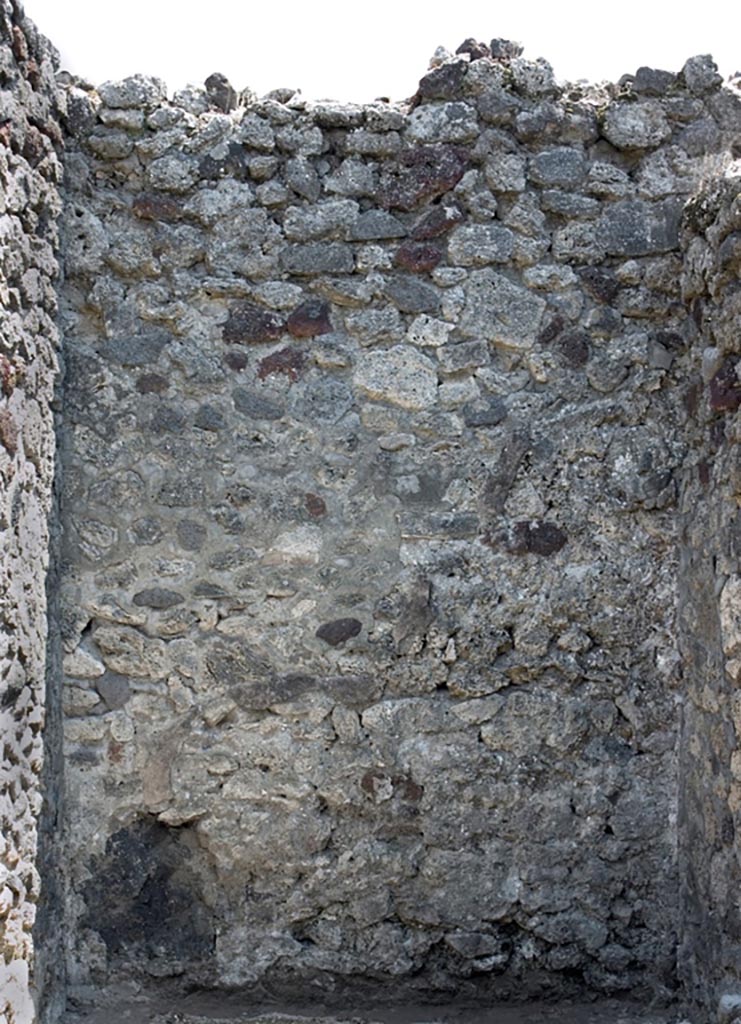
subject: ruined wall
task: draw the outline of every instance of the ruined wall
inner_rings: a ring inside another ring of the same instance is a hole
[[[741,974],[741,922],[738,899],[740,873],[738,829],[741,792],[739,673],[741,646],[741,540],[738,409],[741,404],[741,386],[738,379],[741,251],[741,181],[735,164],[735,175],[710,184],[690,205],[686,219],[683,291],[692,315],[686,390],[690,452],[680,503],[680,584],[679,627],[685,700],[680,757],[680,795],[679,841],[681,854],[682,936],[679,965],[690,996],[711,1007],[724,994],[738,991]]]
[[[78,986],[131,974],[225,986],[329,993],[353,982],[394,979],[392,996],[563,993],[579,988],[665,995],[675,981],[677,871],[675,751],[679,672],[675,638],[677,472],[686,456],[684,367],[693,333],[680,292],[679,220],[685,199],[723,164],[728,135],[738,128],[738,103],[705,57],[692,59],[679,76],[645,69],[615,88],[557,87],[547,64],[525,62],[503,43],[492,58],[462,55],[428,74],[412,104],[309,104],[288,91],[240,103],[219,76],[168,101],[155,79],[68,90],[63,311],[67,363],[63,615],[72,880],[68,912],[70,976]]]
[[[34,1019],[33,997],[41,998],[48,967],[35,956],[32,934],[40,891],[38,860],[39,831],[45,832],[54,815],[58,781],[47,791],[43,806],[41,780],[43,750],[47,625],[45,587],[49,539],[49,517],[54,469],[53,393],[57,368],[56,293],[57,264],[55,257],[61,166],[58,156],[61,142],[54,77],[55,54],[13,3],[0,3],[0,745],[0,1021],[16,1024]],[[55,868],[49,836],[47,866]]]

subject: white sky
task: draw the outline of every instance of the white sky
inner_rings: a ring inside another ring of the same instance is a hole
[[[494,36],[522,41],[526,58],[546,57],[561,79],[614,80],[644,64],[677,72],[691,54],[712,53],[725,77],[741,68],[741,7],[736,0],[512,0],[362,0],[96,0],[25,0],[25,10],[62,53],[63,67],[97,84],[138,72],[164,77],[171,91],[189,82],[200,83],[212,72],[221,70],[238,90],[249,86],[260,95],[279,86],[299,87],[306,97],[365,101],[382,95],[398,100],[413,94],[435,48],[440,44],[453,50],[469,35],[488,43]]]

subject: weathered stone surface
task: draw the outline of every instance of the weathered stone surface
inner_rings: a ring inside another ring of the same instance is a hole
[[[285,322],[278,314],[249,302],[243,302],[232,308],[223,329],[223,339],[230,344],[253,344],[266,343],[278,339],[286,328]]]
[[[398,345],[387,350],[365,352],[358,361],[354,374],[354,385],[372,399],[383,401],[411,410],[420,410],[429,408],[435,404],[437,397],[437,372],[431,360],[410,348]]]
[[[471,224],[458,227],[451,234],[448,244],[448,252],[451,262],[466,266],[481,266],[492,263],[506,263],[511,257],[514,245],[512,232],[508,228],[498,225]]]
[[[608,109],[603,123],[603,133],[608,140],[619,149],[654,148],[671,136],[671,128],[660,105],[652,101],[641,101],[636,103],[624,102],[613,103]]]
[[[66,650],[67,963],[75,987],[156,978],[158,987],[227,988],[373,1001],[380,987],[402,998],[485,1000],[674,990],[677,958],[694,991],[720,992],[740,962],[728,909],[738,874],[732,824],[738,807],[739,551],[737,439],[738,203],[732,175],[695,199],[684,218],[686,255],[679,255],[679,209],[708,167],[725,165],[738,131],[738,102],[702,57],[676,77],[644,68],[615,87],[558,86],[547,63],[523,61],[519,46],[466,40],[457,56],[442,52],[411,103],[313,104],[291,89],[236,98],[221,75],[168,100],[144,80],[96,91],[58,79],[36,34],[5,32],[22,17],[0,2],[0,67],[7,118],[0,128],[0,561],[0,691],[12,806],[21,810],[26,854],[0,909],[26,962],[37,886],[33,872],[44,649],[42,577],[54,447],[51,430],[54,322],[65,331],[65,391],[58,405],[64,464],[63,607],[51,610]],[[66,161],[61,241],[56,234],[61,143]],[[58,671],[50,661],[50,737],[55,736]],[[55,283],[55,250],[65,258],[64,282]]]
[[[458,143],[472,141],[479,131],[475,108],[466,103],[456,102],[420,106],[410,116],[407,131],[410,138],[417,143]]]
[[[660,203],[650,204],[640,200],[613,203],[604,211],[601,221],[601,232],[607,252],[623,256],[639,256],[670,251],[675,248],[678,242],[679,219],[681,214],[681,205],[677,200],[671,199]]]
[[[347,236],[349,240],[359,241],[396,238],[404,237],[407,233],[405,226],[394,216],[382,210],[370,210],[361,214],[351,227]]]
[[[516,351],[529,349],[534,344],[546,306],[542,298],[515,284],[508,277],[487,269],[472,272],[465,289],[466,298],[460,321],[460,330],[468,336],[481,337],[499,347]]]
[[[395,208],[406,211],[413,210],[422,203],[448,192],[461,180],[468,164],[468,156],[465,150],[456,146],[436,146],[420,146],[402,154],[400,166],[395,174],[390,174],[381,181],[377,195],[379,205],[384,208]]]
[[[413,273],[425,273],[434,269],[441,261],[444,251],[438,246],[430,243],[416,242],[410,240],[402,244],[396,251],[394,255],[394,264]]]
[[[564,147],[556,147],[537,154],[530,160],[528,173],[531,180],[541,186],[549,188],[566,188],[578,185],[584,178],[587,168],[587,164],[584,153],[580,150]]]
[[[329,306],[320,299],[309,299],[294,310],[288,318],[286,325],[288,332],[296,338],[305,338],[330,333],[332,329]]]
[[[322,274],[348,273],[352,271],[354,266],[353,253],[349,246],[339,243],[308,243],[286,246],[281,255],[281,265],[286,272],[301,275],[312,276]]]
[[[316,636],[331,646],[336,647],[343,644],[348,640],[356,636],[361,632],[362,624],[359,620],[349,617],[345,617],[325,623],[318,628],[316,632]]]

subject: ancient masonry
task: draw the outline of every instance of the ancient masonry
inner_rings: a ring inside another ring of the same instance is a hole
[[[557,85],[549,66],[500,41],[440,56],[411,101],[360,106],[306,101],[290,90],[238,97],[221,75],[168,99],[160,81],[139,76],[95,88],[56,72],[56,55],[12,0],[0,1],[0,1022],[56,1021],[68,989],[79,998],[122,980],[332,999],[511,999],[607,994],[685,1004],[699,1021],[733,1018],[741,987],[741,467],[741,164],[741,93],[723,84],[710,57],[692,57],[678,74],[644,68],[613,86]]]

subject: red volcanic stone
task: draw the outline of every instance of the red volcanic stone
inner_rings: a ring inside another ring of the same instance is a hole
[[[541,521],[522,521],[515,524],[512,534],[512,540],[509,550],[516,554],[534,553],[540,555],[547,556],[558,551],[565,545],[567,538],[564,532],[552,523]]]
[[[262,380],[272,374],[286,374],[292,382],[296,382],[306,362],[306,354],[298,349],[287,347],[270,354],[261,360],[258,367],[257,377]]]
[[[231,310],[223,330],[223,340],[230,344],[255,344],[271,342],[279,338],[285,329],[285,323],[279,315],[273,312],[249,302],[242,302]]]
[[[19,26],[15,25],[12,30],[12,39],[11,46],[14,57],[19,61],[26,61],[29,55],[25,36]]]
[[[435,198],[450,190],[461,180],[469,162],[468,152],[460,147],[451,145],[420,146],[408,151],[401,156],[399,173],[382,181],[377,194],[378,204],[385,208],[396,208],[409,212],[424,202]]]
[[[0,353],[0,389],[4,395],[10,395],[17,383],[17,376],[15,367],[7,357]]]
[[[320,299],[312,298],[299,305],[290,315],[287,322],[287,328],[290,334],[297,338],[305,338],[332,332],[332,325],[329,318],[329,305]]]
[[[16,453],[18,445],[18,428],[14,419],[9,410],[3,410],[0,414],[0,442],[12,456]]]
[[[464,214],[458,203],[449,203],[436,206],[415,225],[412,231],[412,238],[417,241],[424,241],[433,239],[444,235],[464,219]]]
[[[143,194],[136,197],[132,204],[132,211],[134,215],[141,219],[159,221],[175,221],[181,219],[183,213],[181,204],[171,197],[148,194]]]
[[[715,411],[735,411],[741,404],[741,386],[736,371],[736,361],[732,359],[727,359],[711,380],[709,385],[710,401],[710,407]]]
[[[311,492],[307,492],[304,497],[304,501],[306,509],[313,518],[320,518],[326,515],[327,509],[325,501],[318,495]]]
[[[46,152],[46,145],[43,134],[34,126],[30,126],[26,133],[22,149],[22,156],[32,167],[36,167],[38,163],[42,160]]]
[[[358,620],[354,618],[341,618],[324,624],[318,628],[315,635],[330,645],[335,647],[356,636],[360,633],[363,624]]]
[[[408,241],[400,246],[394,257],[395,265],[415,273],[422,273],[431,271],[438,265],[442,257],[442,250],[438,247],[428,243]]]

